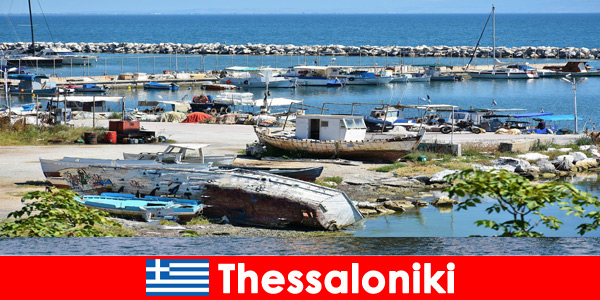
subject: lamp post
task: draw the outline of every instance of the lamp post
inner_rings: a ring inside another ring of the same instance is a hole
[[[578,132],[578,126],[577,107],[577,101],[576,94],[577,84],[575,78],[569,74],[565,77],[560,79],[563,81],[571,84],[574,95],[574,100],[573,98],[574,104],[574,122],[575,126],[574,133],[577,134]]]

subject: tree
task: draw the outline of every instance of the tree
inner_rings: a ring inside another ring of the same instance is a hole
[[[78,195],[70,190],[59,189],[49,192],[36,191],[27,193],[21,200],[25,204],[22,209],[9,213],[8,218],[16,218],[0,225],[0,236],[9,237],[82,237],[115,236],[127,236],[123,233],[111,233],[110,229],[121,228],[120,224],[107,218],[109,214],[85,206],[74,199]]]
[[[513,217],[501,223],[490,220],[478,220],[474,224],[502,232],[499,236],[510,237],[538,237],[544,234],[533,230],[541,224],[552,230],[557,230],[563,224],[558,218],[541,213],[542,208],[552,205],[558,205],[560,210],[565,210],[567,215],[574,215],[588,221],[577,226],[577,233],[582,236],[587,232],[597,229],[600,224],[600,212],[596,210],[600,207],[600,201],[589,193],[577,190],[573,185],[565,182],[553,182],[533,184],[527,179],[504,170],[486,172],[472,169],[446,176],[447,181],[454,184],[446,189],[450,197],[456,196],[465,197],[463,202],[458,204],[457,210],[467,209],[481,203],[484,196],[496,200],[491,206],[486,208],[487,214],[498,213],[496,214],[507,213]]]

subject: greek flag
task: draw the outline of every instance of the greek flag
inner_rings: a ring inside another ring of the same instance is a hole
[[[209,296],[209,259],[146,259],[146,296]]]
[[[497,105],[497,103],[495,99],[492,100],[492,105]]]

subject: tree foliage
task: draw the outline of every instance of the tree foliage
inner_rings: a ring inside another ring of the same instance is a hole
[[[75,200],[76,194],[69,190],[59,189],[49,192],[36,191],[27,193],[21,200],[25,204],[22,209],[9,213],[8,217],[14,219],[0,225],[0,236],[7,237],[87,237],[110,236],[123,236],[123,233],[109,233],[109,230],[103,230],[103,228],[121,228],[120,224],[107,218],[109,214],[87,207]]]
[[[481,203],[483,199],[487,197],[496,201],[485,210],[489,214],[495,213],[499,214],[507,213],[513,217],[506,221],[499,223],[492,220],[479,220],[475,222],[476,225],[486,227],[500,232],[499,236],[512,237],[538,237],[544,235],[535,230],[540,224],[552,230],[558,230],[563,223],[556,217],[543,214],[541,210],[547,206],[556,205],[568,215],[572,215],[582,218],[583,223],[577,226],[577,233],[582,236],[587,232],[597,229],[600,224],[600,212],[596,210],[600,207],[600,201],[589,193],[577,190],[573,185],[566,182],[553,182],[533,184],[527,179],[504,170],[487,172],[476,170],[467,170],[447,176],[447,180],[454,183],[450,188],[446,189],[450,197],[456,196],[463,197],[464,201],[458,204],[457,210],[467,209]]]

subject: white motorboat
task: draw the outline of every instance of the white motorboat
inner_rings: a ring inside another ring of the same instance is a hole
[[[47,48],[38,54],[38,57],[44,58],[55,59],[61,59],[63,65],[89,65],[97,61],[98,56],[90,55],[78,54],[74,53],[68,49],[64,48]]]
[[[346,85],[348,81],[344,78],[340,78],[329,75],[333,72],[337,73],[339,68],[334,66],[295,66],[289,68],[287,72],[279,76],[294,80],[295,80],[298,86],[320,86],[337,87]]]
[[[243,67],[231,67],[226,69],[228,75],[220,79],[220,83],[225,84],[231,84],[239,87],[248,88],[266,88],[268,83],[268,88],[293,88],[297,86],[295,80],[289,79],[282,77],[277,77],[273,75],[273,69],[269,68]]]

